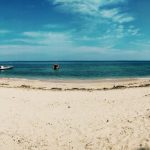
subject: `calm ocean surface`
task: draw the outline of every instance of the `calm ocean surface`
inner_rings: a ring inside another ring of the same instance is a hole
[[[29,61],[31,62],[0,62],[1,65],[12,65],[16,68],[11,69],[13,70],[0,71],[0,77],[17,78],[39,79],[98,79],[117,78],[123,78],[146,77],[150,77],[150,61],[85,61],[87,62],[83,61],[74,62],[76,61],[62,62],[64,61],[58,62],[33,62]],[[56,63],[60,65],[61,69],[56,71],[52,70],[52,65]]]

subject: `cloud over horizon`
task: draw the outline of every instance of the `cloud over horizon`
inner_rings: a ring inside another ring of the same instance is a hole
[[[13,55],[13,51],[17,58],[17,54],[16,51],[18,51],[18,55],[31,53],[30,60],[36,52],[38,48],[38,54],[42,56],[42,59],[49,57],[58,55],[59,59],[66,59],[71,58],[78,59],[82,56],[85,59],[91,59],[95,60],[104,58],[107,59],[117,59],[118,55],[123,60],[125,55],[127,59],[132,57],[139,52],[138,49],[146,53],[150,47],[149,39],[150,37],[149,28],[150,22],[148,22],[148,14],[146,14],[149,10],[147,7],[147,0],[140,1],[140,0],[76,0],[34,0],[31,2],[30,0],[22,1],[16,0],[12,3],[10,0],[6,0],[0,8],[5,8],[0,10],[1,13],[0,18],[3,21],[0,25],[0,54],[4,56],[4,49],[8,51],[7,53]],[[24,52],[18,49],[26,49],[22,47],[25,47],[31,50],[24,51]],[[7,3],[9,2],[14,11],[12,12]],[[138,60],[140,55],[136,55]],[[106,57],[101,57],[100,55],[104,55]],[[84,54],[89,56],[85,57]],[[9,19],[2,19],[7,18]]]

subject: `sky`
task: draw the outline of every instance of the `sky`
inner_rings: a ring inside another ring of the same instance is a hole
[[[0,0],[0,61],[22,61],[20,60],[28,61],[33,60],[38,61],[59,60],[91,60],[150,60],[150,21],[149,17],[150,11],[150,0]]]

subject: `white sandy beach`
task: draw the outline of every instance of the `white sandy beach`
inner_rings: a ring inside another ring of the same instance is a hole
[[[15,79],[0,79],[0,150],[72,150],[70,149],[79,150],[143,150],[148,150],[150,146],[150,79],[114,80],[110,81],[80,82],[73,81],[65,82],[57,82]]]

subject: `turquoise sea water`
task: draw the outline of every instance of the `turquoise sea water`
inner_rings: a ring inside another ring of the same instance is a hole
[[[79,62],[74,61],[64,62],[66,61],[55,62],[49,61],[51,62],[35,62],[29,61],[31,62],[0,62],[1,65],[12,65],[15,67],[11,70],[0,71],[0,77],[14,78],[18,78],[39,79],[98,79],[117,78],[125,78],[146,77],[150,77],[150,61],[77,61]],[[52,65],[56,63],[59,64],[61,68],[60,69],[60,70],[55,71],[52,69]]]

